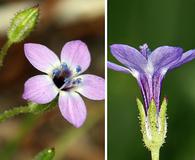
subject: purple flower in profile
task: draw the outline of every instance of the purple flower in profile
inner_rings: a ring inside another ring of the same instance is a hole
[[[105,96],[104,90],[105,82],[103,78],[91,74],[87,74],[79,75],[82,73],[89,67],[91,59],[89,51],[85,43],[78,40],[66,43],[62,49],[60,59],[49,49],[46,46],[39,44],[28,43],[24,45],[25,56],[34,67],[39,70],[47,74],[39,75],[32,77],[25,82],[24,88],[23,99],[31,101],[40,104],[45,104],[51,102],[59,93],[58,105],[61,112],[62,116],[76,127],[80,127],[84,122],[86,118],[87,113],[85,104],[81,97],[78,93],[90,99],[95,100],[103,100]]]
[[[108,62],[108,68],[112,69],[116,71],[127,73],[131,73],[137,80],[142,92],[144,98],[145,108],[146,113],[153,98],[157,108],[160,112],[160,98],[162,81],[166,73],[170,70],[190,61],[195,58],[195,50],[190,50],[183,53],[183,49],[179,47],[165,46],[158,47],[158,48],[151,52],[147,44],[140,46],[140,51],[134,48],[127,45],[118,44],[111,45],[111,52],[114,57],[121,63],[126,67],[115,64],[111,62]]]

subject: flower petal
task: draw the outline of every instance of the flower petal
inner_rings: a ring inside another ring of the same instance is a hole
[[[32,77],[26,81],[24,85],[24,89],[23,98],[26,100],[28,100],[36,103],[43,104],[49,103],[51,101],[56,97],[58,93],[58,89],[57,88],[50,77],[46,75],[39,75]]]
[[[152,63],[154,67],[154,72],[160,69],[165,68],[168,70],[171,66],[175,64],[175,62],[176,62],[181,58],[183,51],[183,49],[179,47],[163,46],[161,47],[159,47],[152,52],[149,56],[149,57],[148,61]]]
[[[71,41],[65,44],[61,52],[61,61],[62,63],[66,63],[69,67],[73,69],[73,70],[77,68],[76,67],[80,66],[81,68],[81,69],[80,73],[84,72],[89,66],[91,60],[89,51],[87,45],[83,42],[79,40],[75,40],[77,41]]]
[[[145,107],[146,112],[148,108],[151,100],[152,100],[153,96],[152,87],[152,81],[151,77],[150,77],[146,74],[139,74],[139,77],[137,79],[139,85],[141,89],[142,94],[144,99]]]
[[[178,67],[181,65],[186,63],[194,59],[195,57],[195,50],[193,49],[194,50],[190,50],[182,54],[182,56],[180,60],[169,69],[172,69]]]
[[[153,97],[157,107],[158,111],[160,111],[160,98],[162,83],[162,81],[165,75],[165,73],[163,74],[159,72],[156,72],[153,76]]]
[[[141,72],[143,71],[147,63],[147,61],[145,57],[137,50],[134,48],[127,45],[119,44],[113,44],[115,45],[111,45],[111,52],[114,57],[120,62],[130,69],[133,69],[138,71]]]
[[[84,103],[81,97],[77,93],[73,92],[67,92],[61,91],[59,97],[59,105],[60,111],[64,118],[76,127],[79,128],[84,122],[86,118],[87,113],[85,104]]]
[[[90,99],[95,100],[103,100],[105,97],[105,80],[102,78],[98,76],[87,74],[83,75],[77,77],[80,78],[81,78],[81,84],[74,90],[77,92],[78,92],[84,96]]]
[[[147,75],[148,74],[140,74],[138,79],[138,83],[141,89],[142,94],[144,99],[145,106],[145,110],[147,111],[150,104],[152,100],[153,99],[154,99],[156,106],[159,112],[160,110],[160,95],[161,91],[162,81],[164,77],[165,73],[162,74],[161,72],[155,72],[153,76],[152,77]]]
[[[107,63],[107,67],[110,69],[121,72],[126,73],[127,73],[127,74],[131,72],[129,69],[122,66],[116,64],[108,61]]]
[[[26,57],[33,66],[37,69],[45,73],[46,73],[50,74],[52,71],[54,69],[59,66],[60,66],[60,62],[59,59],[55,53],[45,46],[40,44],[30,43],[28,43],[24,45],[24,49],[25,55]]]

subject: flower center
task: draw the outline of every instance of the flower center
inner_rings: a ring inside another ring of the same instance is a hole
[[[152,74],[153,74],[154,70],[154,68],[153,64],[149,61],[148,62],[146,69],[145,69],[147,73]]]
[[[64,90],[68,90],[74,87],[79,85],[81,82],[81,78],[77,78],[73,76],[73,72],[71,71],[67,65],[67,64],[64,63],[62,64],[60,69],[58,68],[57,68],[53,70],[53,81],[54,83],[59,89]],[[81,73],[81,67],[79,66],[77,66],[75,71],[76,71],[77,75],[80,71]]]

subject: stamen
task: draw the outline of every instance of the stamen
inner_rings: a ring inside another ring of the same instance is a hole
[[[70,84],[71,80],[69,78],[65,78],[64,81],[64,82],[66,85]]]
[[[76,68],[76,72],[79,73],[81,71],[81,67],[78,65]]]
[[[70,87],[71,85],[71,79],[69,78],[65,78],[64,80],[64,84],[59,88],[62,89],[66,87]]]
[[[53,70],[53,74],[52,76],[54,77],[52,77],[55,84],[58,88],[62,88],[62,86],[69,86],[71,83],[70,76],[71,78],[71,72],[68,67],[64,62],[62,65],[61,63],[61,68],[59,69],[57,68]]]
[[[145,58],[147,59],[149,54],[151,53],[151,52],[147,44],[144,44],[138,48],[140,48],[140,51]]]
[[[72,74],[71,70],[69,69],[67,64],[66,63],[62,63],[60,69],[57,68],[53,70],[53,81],[58,88],[62,90],[66,91],[74,87],[76,87],[80,84],[82,79],[81,78],[77,78],[74,76]],[[81,68],[78,64],[78,66],[76,66],[75,71],[76,69],[76,73],[77,73],[81,72]]]
[[[73,85],[77,85],[81,83],[81,78],[78,78],[72,82]]]
[[[66,63],[62,63],[61,66],[64,71],[67,71],[68,69],[68,65]]]
[[[53,76],[59,76],[59,75],[61,71],[57,68],[53,70],[53,73],[52,71]]]

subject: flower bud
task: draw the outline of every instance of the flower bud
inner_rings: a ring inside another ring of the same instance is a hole
[[[12,20],[11,24],[8,30],[8,40],[13,43],[16,43],[21,41],[25,39],[31,32],[34,29],[38,19],[39,13],[39,11],[38,6],[35,6],[28,9],[26,9],[22,11],[18,12]]]

